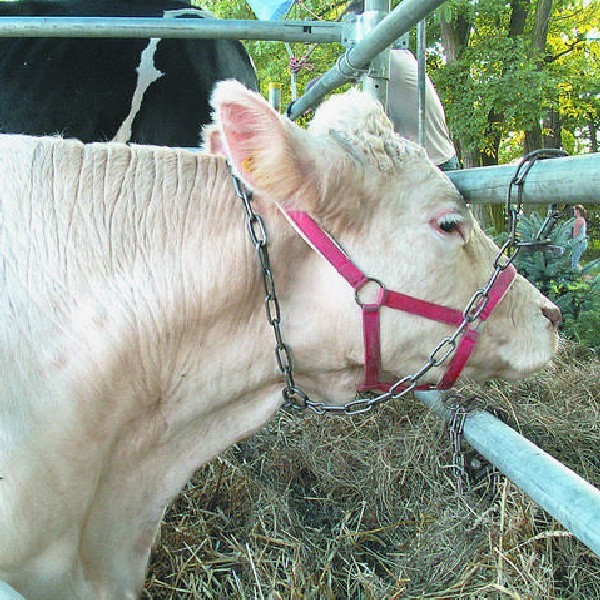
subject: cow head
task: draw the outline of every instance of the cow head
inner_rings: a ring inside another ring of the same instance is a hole
[[[224,147],[235,169],[254,192],[260,206],[276,203],[285,210],[305,210],[332,235],[364,273],[383,282],[387,288],[461,310],[489,278],[499,249],[481,230],[450,180],[429,161],[422,148],[398,136],[379,104],[357,90],[333,97],[318,108],[307,131],[276,114],[263,99],[232,81],[219,84],[212,99]],[[346,396],[359,380],[363,354],[362,330],[353,291],[317,253],[308,263],[298,261],[295,282],[286,292],[285,326],[298,370],[305,377],[309,390],[324,388],[335,398]],[[556,353],[559,310],[519,275],[485,326],[479,344],[464,373],[479,380],[496,376],[518,378],[544,365]],[[412,315],[381,310],[382,368],[397,377],[417,371],[440,340],[452,332],[453,327]],[[437,383],[442,370],[432,369],[423,383]],[[294,256],[279,255],[287,269],[294,269]]]

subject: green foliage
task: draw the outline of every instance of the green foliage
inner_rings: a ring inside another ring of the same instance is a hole
[[[585,254],[585,258],[588,260],[600,258],[600,205],[586,205],[587,213],[587,229],[589,241],[588,249]]]
[[[245,46],[253,60],[258,74],[260,90],[264,97],[268,97],[269,83],[274,82],[282,85],[282,110],[292,101],[292,74],[290,70],[290,59],[292,55],[299,60],[305,58],[305,63],[295,75],[297,98],[303,94],[307,83],[315,77],[322,74],[331,68],[339,55],[343,53],[343,47],[339,44],[315,44],[291,43],[287,45],[282,42],[260,41],[244,41]],[[346,1],[324,0],[307,0],[293,6],[287,18],[293,20],[323,20],[334,21],[340,18],[342,12],[346,5]],[[201,0],[197,3],[214,12],[221,18],[251,20],[257,19],[245,0]]]
[[[554,248],[548,251],[531,251],[522,249],[516,259],[515,264],[521,273],[537,286],[541,292],[553,301],[557,301],[557,290],[562,290],[571,286],[580,279],[579,274],[572,271],[571,262],[573,241],[570,236],[574,219],[570,219],[557,224],[550,234],[551,243]],[[522,215],[519,220],[518,227],[519,238],[521,242],[528,242],[535,239],[543,224],[544,220],[540,214],[534,212],[529,215]]]
[[[574,133],[576,152],[589,151],[589,139],[582,138],[576,131],[577,126],[589,134],[589,123],[592,119],[598,128],[600,124],[600,44],[598,29],[600,22],[600,2],[557,2],[556,17],[550,24],[549,49],[554,60],[548,62],[548,68],[557,81],[557,88],[554,98],[559,107],[564,123],[564,128]]]
[[[600,260],[591,261],[580,271],[571,269],[573,241],[571,235],[573,220],[569,219],[558,224],[550,233],[551,243],[557,250],[539,251],[529,251],[521,250],[515,260],[515,265],[519,271],[523,275],[560,308],[563,314],[562,334],[593,348],[600,348]],[[544,219],[536,212],[520,217],[518,229],[520,240],[524,242],[534,240],[542,227]]]
[[[600,2],[554,0],[545,52],[541,54],[533,49],[533,27],[537,2],[533,0],[507,2],[452,0],[445,3],[434,18],[429,19],[428,38],[431,45],[441,36],[440,23],[445,22],[451,28],[458,28],[460,20],[468,25],[466,44],[459,45],[456,60],[447,62],[430,60],[430,74],[445,105],[448,124],[454,139],[462,154],[472,152],[493,155],[491,162],[509,162],[523,153],[523,132],[544,121],[550,110],[559,116],[559,133],[569,153],[589,152],[591,123],[598,131],[600,120],[600,41],[587,38],[600,21]],[[524,9],[524,18],[520,27],[514,25],[514,9],[518,6]],[[447,54],[448,49],[438,45],[438,49]],[[497,154],[498,139],[501,150]]]
[[[600,279],[597,275],[589,285],[589,288],[585,294],[581,307],[580,313],[577,319],[567,323],[565,328],[565,332],[569,337],[590,348],[596,349],[600,349]]]

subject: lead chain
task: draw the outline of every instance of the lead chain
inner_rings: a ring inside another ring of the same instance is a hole
[[[252,197],[251,192],[247,190],[239,178],[232,172],[230,167],[231,174],[236,194],[242,201],[246,213],[248,233],[256,252],[260,266],[265,296],[265,309],[267,320],[273,329],[275,341],[275,355],[277,366],[284,377],[285,388],[281,391],[286,404],[299,408],[304,408],[308,406],[309,400],[305,393],[295,385],[293,374],[293,366],[291,354],[287,345],[283,340],[281,329],[281,313],[280,304],[277,296],[275,282],[271,268],[268,250],[268,237],[262,217],[254,211],[251,201]]]
[[[511,180],[508,187],[506,206],[506,212],[508,220],[509,239],[508,237],[509,248],[508,253],[512,249],[514,254],[511,257],[513,261],[519,250],[520,245],[517,239],[517,224],[518,218],[523,208],[524,183],[526,178],[536,161],[543,159],[562,157],[569,155],[566,151],[555,149],[538,149],[527,154],[521,159]],[[517,203],[513,204],[512,197],[514,186],[517,186]],[[538,234],[538,240],[543,229],[543,227]]]
[[[465,456],[462,450],[462,444],[465,422],[468,412],[467,406],[457,401],[449,406],[450,410],[450,418],[448,422],[448,431],[451,447],[453,452],[452,465],[457,486],[457,493],[459,500],[463,497],[465,475]]]

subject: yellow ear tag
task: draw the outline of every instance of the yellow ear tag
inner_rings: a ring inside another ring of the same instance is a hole
[[[249,154],[242,162],[243,169],[250,173],[252,173],[255,169],[255,159],[253,154]]]
[[[257,167],[255,158],[254,154],[249,154],[242,162],[242,166],[247,173],[254,175],[254,179],[259,182],[269,183],[271,179],[269,175],[263,175],[257,172]]]

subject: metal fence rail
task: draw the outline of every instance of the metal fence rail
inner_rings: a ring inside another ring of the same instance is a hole
[[[523,202],[529,205],[566,204],[600,204],[600,153],[537,161],[530,170],[523,186]],[[474,204],[487,204],[492,203],[505,204],[508,186],[515,172],[515,165],[504,165],[452,171],[446,173],[467,201]]]
[[[289,112],[290,118],[295,119],[311,108],[317,105],[326,94],[346,83],[355,79],[355,71],[364,67],[378,54],[390,45],[399,37],[408,31],[437,7],[443,4],[444,0],[404,0],[357,44],[338,60],[335,66],[322,76],[318,82],[306,93],[294,103]]]
[[[194,38],[279,41],[315,43],[343,42],[343,25],[337,22],[315,21],[291,21],[277,22],[242,20],[225,20],[189,17],[34,17],[0,17],[0,37],[77,37],[100,38]]]
[[[528,440],[487,412],[477,410],[468,414],[464,424],[464,438],[471,446],[500,470],[516,485],[592,550],[600,555],[600,491]],[[437,415],[447,420],[450,415],[449,410],[444,406],[440,392],[435,391],[415,392],[415,396]]]

